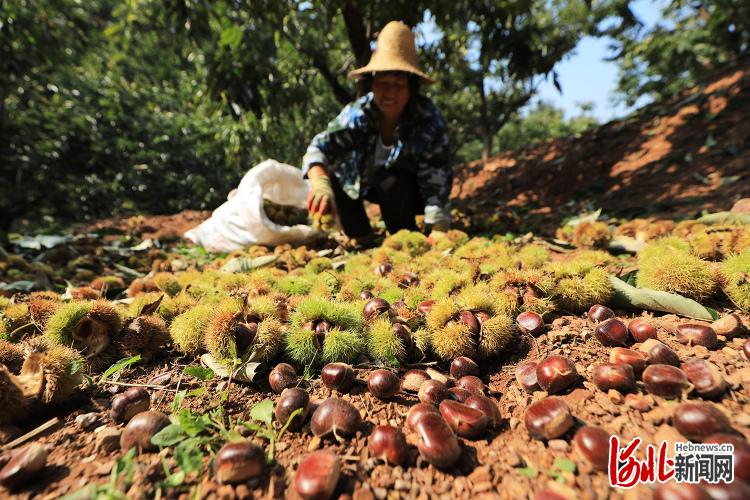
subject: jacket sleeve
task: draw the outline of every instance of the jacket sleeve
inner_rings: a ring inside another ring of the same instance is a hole
[[[316,135],[309,145],[303,158],[302,176],[306,178],[311,165],[318,163],[323,164],[330,173],[335,158],[340,157],[347,151],[351,152],[355,146],[355,140],[354,136],[357,114],[355,103],[350,103],[341,111],[339,115],[328,124],[326,130]]]
[[[420,192],[425,203],[425,224],[430,224],[434,229],[446,230],[450,228],[450,196],[453,178],[453,174],[450,162],[449,146],[447,130],[441,119],[440,124],[436,129],[429,146],[418,162],[417,178]]]

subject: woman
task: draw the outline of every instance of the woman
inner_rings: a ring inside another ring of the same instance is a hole
[[[449,198],[452,182],[446,125],[438,110],[430,99],[418,93],[420,84],[436,83],[420,70],[413,34],[404,23],[393,21],[386,25],[378,36],[377,47],[367,65],[350,73],[351,77],[368,79],[373,87],[371,92],[346,106],[336,119],[329,123],[327,130],[315,136],[308,148],[303,161],[303,173],[311,180],[312,188],[308,197],[307,210],[312,214],[337,214],[345,235],[360,245],[372,244],[373,235],[363,204],[364,199],[380,205],[381,215],[390,234],[402,229],[416,230],[415,216],[423,213],[428,231],[446,231],[450,225],[450,209]]]

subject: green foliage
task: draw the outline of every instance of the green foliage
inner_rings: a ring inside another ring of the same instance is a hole
[[[122,359],[110,366],[99,378],[98,383],[101,385],[108,381],[117,381],[120,377],[128,368],[141,360],[141,355],[137,355],[132,357]]]

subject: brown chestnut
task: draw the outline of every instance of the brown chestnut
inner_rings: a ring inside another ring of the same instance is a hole
[[[677,339],[680,343],[690,345],[700,345],[710,349],[715,349],[718,344],[718,340],[716,332],[709,326],[700,324],[682,324],[677,327],[676,333]]]
[[[557,394],[571,388],[578,382],[579,377],[574,365],[568,358],[557,355],[553,355],[548,357],[537,365],[536,373],[538,382],[541,388],[551,394]]]
[[[316,322],[315,331],[316,337],[323,339],[325,338],[325,336],[333,326],[329,321],[323,319]]]
[[[408,450],[406,440],[402,431],[395,427],[388,425],[382,425],[374,428],[368,440],[368,445],[373,455],[391,465],[405,465],[408,460]]]
[[[258,322],[254,321],[248,322],[239,322],[236,326],[234,333],[234,338],[237,350],[241,353],[245,352],[247,349],[253,342],[257,334],[258,326]]]
[[[407,272],[402,275],[399,281],[399,285],[405,288],[412,286],[418,286],[420,283],[420,279],[415,273]]]
[[[613,347],[618,346],[626,346],[629,338],[629,333],[627,328],[623,322],[615,318],[610,318],[597,325],[594,332],[595,336],[599,342],[605,346]]]
[[[732,434],[722,433],[717,433],[704,438],[703,443],[710,444],[732,444],[734,448],[733,452],[734,462],[734,470],[735,480],[741,480],[750,483],[750,443],[741,437]]]
[[[472,392],[460,387],[452,387],[448,389],[448,397],[450,400],[457,401],[462,403],[471,396],[473,395]]]
[[[691,483],[682,483],[669,482],[658,484],[654,491],[653,500],[712,500],[712,498],[700,485]]]
[[[519,314],[516,319],[516,322],[521,332],[535,336],[535,337],[541,335],[545,330],[545,325],[542,316],[537,313],[531,311],[527,311]]]
[[[464,389],[474,394],[484,395],[485,385],[479,377],[472,375],[466,375],[457,380],[456,387]]]
[[[731,425],[728,417],[712,404],[703,402],[691,402],[681,403],[675,410],[672,419],[674,427],[683,435],[692,441],[701,441],[712,434],[723,433],[731,431]]]
[[[113,399],[110,414],[113,421],[117,423],[127,423],[132,417],[141,412],[146,411],[150,408],[150,396],[148,391],[141,387],[131,387],[124,392],[116,395]]]
[[[290,365],[286,363],[279,363],[273,368],[269,374],[268,379],[270,387],[275,393],[279,394],[286,388],[295,386],[298,382],[298,378],[294,368]]]
[[[715,365],[703,359],[694,358],[686,361],[680,367],[698,394],[707,399],[716,399],[721,397],[727,390],[727,384],[719,370]]]
[[[360,299],[364,300],[368,300],[373,298],[374,296],[370,290],[362,290],[359,295]]]
[[[481,327],[475,315],[470,311],[464,310],[459,313],[459,320],[465,324],[469,329],[472,335],[480,335]]]
[[[680,360],[677,354],[670,348],[663,343],[655,339],[648,339],[639,346],[639,350],[645,354],[648,358],[649,364],[665,364],[679,367],[680,363]]]
[[[631,349],[620,347],[615,347],[610,351],[610,355],[609,359],[610,363],[617,364],[627,365],[631,367],[635,376],[638,378],[647,365],[648,359],[645,354]]]
[[[156,411],[145,411],[134,416],[128,423],[122,433],[120,441],[121,450],[126,451],[135,447],[141,452],[157,451],[158,447],[151,442],[151,438],[170,423],[169,418],[163,413]]]
[[[325,386],[341,393],[347,392],[353,385],[355,378],[355,374],[353,369],[349,364],[337,362],[335,363],[329,363],[324,366],[321,371],[321,378]]]
[[[367,301],[363,309],[363,317],[368,321],[372,321],[380,315],[390,312],[391,308],[390,304],[385,300],[381,298],[376,297]]]
[[[427,300],[420,302],[417,307],[418,312],[425,315],[429,313],[436,302],[436,300]]]
[[[596,322],[601,322],[614,317],[615,315],[613,311],[609,308],[603,305],[599,304],[595,304],[589,309],[587,314],[589,319]]]
[[[422,384],[426,381],[431,379],[429,375],[426,371],[418,369],[410,369],[405,373],[401,382],[401,389],[405,391],[414,392],[418,392]]]
[[[648,319],[644,318],[635,318],[628,323],[628,329],[636,342],[644,342],[649,339],[657,339],[657,333],[656,329]]]
[[[418,422],[425,414],[430,413],[439,413],[435,405],[420,402],[411,407],[407,413],[406,421],[405,424],[408,429],[412,431],[416,431],[416,426]]]
[[[447,398],[449,394],[446,385],[439,381],[430,379],[424,382],[420,387],[418,393],[418,397],[421,402],[430,404],[437,405],[443,400]]]
[[[284,390],[278,400],[274,412],[275,417],[279,425],[285,425],[293,413],[298,409],[302,409],[301,413],[293,418],[289,423],[288,429],[293,430],[297,430],[301,428],[308,414],[310,399],[308,392],[298,387],[292,387]]]
[[[240,483],[261,475],[265,468],[266,457],[264,451],[258,446],[248,441],[240,442],[227,443],[218,451],[214,460],[214,470],[216,479],[219,483],[226,484],[235,484]]]
[[[555,397],[548,397],[535,402],[528,406],[524,418],[525,425],[529,433],[533,438],[540,439],[552,439],[560,437],[564,434],[573,426],[574,422],[568,406],[563,400]]]
[[[729,339],[735,337],[744,331],[744,326],[739,317],[735,314],[728,314],[714,321],[711,325],[711,327],[717,334]]]
[[[29,483],[36,478],[46,465],[48,454],[45,447],[38,443],[32,443],[13,453],[7,463],[1,464],[0,473],[0,484],[11,491],[18,489]]]
[[[299,466],[294,481],[294,485],[297,493],[303,500],[322,500],[331,498],[336,488],[339,478],[341,470],[341,464],[336,454],[329,450],[319,450],[312,453],[303,459]]]
[[[457,438],[451,428],[439,413],[431,413],[427,412],[416,422],[416,431],[418,435],[418,448],[422,457],[434,466],[445,468],[450,467],[456,463],[460,457],[461,451]]]
[[[479,376],[479,367],[474,361],[467,357],[463,356],[459,356],[452,361],[450,368],[450,375],[455,379],[459,379],[464,376],[469,375]]]
[[[581,457],[589,463],[596,469],[606,471],[608,467],[609,458],[610,434],[599,427],[593,426],[585,426],[577,431],[574,438],[574,442],[577,450]]]
[[[743,346],[743,351],[747,359],[750,360],[750,338],[748,338],[745,342]]]
[[[630,365],[622,364],[610,364],[612,363],[595,366],[593,374],[593,380],[595,385],[602,391],[607,392],[612,388],[622,393],[634,392],[636,388],[634,372]]]
[[[476,409],[484,413],[488,420],[488,426],[494,428],[499,428],[502,418],[499,409],[493,400],[485,396],[473,394],[464,401],[464,403],[468,407]]]
[[[381,400],[389,399],[396,395],[400,389],[400,380],[398,376],[391,371],[384,369],[377,369],[370,373],[367,383],[370,393],[377,398]]]
[[[527,361],[517,365],[515,377],[520,386],[527,392],[531,393],[542,390],[537,381],[536,369],[537,370],[538,363],[534,361]]]
[[[678,368],[670,365],[660,364],[655,364],[647,367],[642,374],[642,378],[646,388],[649,393],[669,398],[678,398],[689,386],[688,380],[684,372]]]
[[[314,435],[322,437],[326,437],[332,435],[337,438],[342,437],[346,438],[354,435],[362,426],[362,420],[359,411],[350,403],[344,400],[335,398],[331,398],[322,402],[313,413],[310,426]]]
[[[388,262],[384,262],[384,263],[379,264],[376,269],[376,274],[377,274],[381,276],[385,276],[390,273],[393,269],[393,268],[392,264]]]
[[[706,491],[712,500],[745,500],[750,499],[750,485],[742,481],[738,481],[736,480],[730,483],[723,482],[711,483],[705,481],[705,480],[700,482],[700,486],[705,491]]]
[[[488,421],[487,416],[481,411],[458,402],[450,400],[445,400],[441,402],[439,407],[440,413],[448,424],[459,436],[470,439],[475,439],[482,435],[486,430]]]

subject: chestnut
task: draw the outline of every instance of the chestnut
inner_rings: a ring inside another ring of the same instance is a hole
[[[537,313],[531,311],[527,311],[519,314],[516,319],[517,324],[522,333],[529,334],[536,337],[545,332],[545,325],[542,316]]]
[[[609,362],[615,364],[627,365],[632,368],[635,376],[639,376],[646,367],[648,362],[647,356],[641,352],[626,348],[620,347],[615,347],[610,351]]]
[[[326,437],[332,435],[337,438],[339,437],[352,437],[362,426],[362,420],[359,411],[350,403],[344,400],[335,398],[331,398],[322,402],[313,413],[310,426],[312,431],[315,436]]]
[[[722,433],[717,433],[704,438],[703,443],[708,444],[732,444],[734,447],[733,453],[734,461],[734,470],[735,480],[741,480],[750,483],[750,443],[741,437],[732,434]]]
[[[381,276],[385,276],[390,273],[393,269],[393,268],[392,264],[388,262],[384,262],[384,263],[379,264],[376,269],[376,274],[377,274]]]
[[[452,387],[448,389],[448,397],[450,400],[457,401],[462,403],[471,396],[473,395],[473,393],[463,388],[459,387]]]
[[[712,500],[712,498],[700,485],[692,483],[682,483],[669,482],[658,484],[654,491],[653,500]]]
[[[649,339],[657,339],[657,333],[656,329],[648,319],[644,318],[635,318],[628,323],[628,330],[636,342],[644,342]]]
[[[469,375],[479,376],[479,367],[474,361],[467,357],[463,356],[459,356],[452,361],[450,368],[450,375],[455,379],[459,379],[464,376]]]
[[[431,413],[427,412],[416,422],[416,431],[418,435],[418,449],[422,457],[434,466],[446,468],[455,464],[461,456],[461,449],[457,439],[451,428],[439,413]]]
[[[324,339],[326,335],[333,326],[329,321],[324,319],[318,321],[315,326],[315,331],[316,337]]]
[[[560,393],[572,387],[578,382],[579,377],[574,365],[568,358],[557,355],[553,355],[548,357],[537,365],[536,373],[538,383],[542,389],[551,394],[555,394]]]
[[[408,460],[408,452],[406,440],[402,431],[395,427],[388,425],[382,425],[374,428],[368,440],[368,445],[373,454],[378,458],[391,465],[405,465]]]
[[[375,297],[369,300],[368,300],[363,308],[363,317],[368,321],[372,321],[380,315],[391,311],[391,307],[389,303],[385,300],[381,298]]]
[[[612,388],[622,393],[634,392],[636,389],[635,378],[633,369],[630,365],[622,364],[610,364],[599,365],[594,368],[593,377],[594,384],[602,391],[607,392]]]
[[[389,370],[383,369],[377,369],[370,373],[367,384],[370,392],[372,394],[379,399],[382,400],[390,399],[398,393],[400,389],[400,380],[398,376]]]
[[[748,338],[745,342],[743,346],[743,351],[747,359],[750,360],[750,338]]]
[[[46,466],[48,454],[45,447],[38,443],[31,443],[23,448],[14,452],[6,463],[0,463],[0,484],[9,490],[13,491],[22,487],[32,481]]]
[[[402,275],[399,281],[399,285],[405,288],[412,286],[418,286],[420,283],[420,279],[415,273],[407,272]]]
[[[300,429],[308,414],[310,398],[308,392],[298,387],[292,387],[284,390],[278,400],[274,412],[275,417],[278,423],[282,426],[286,424],[292,414],[299,409],[303,411],[293,419],[289,424],[288,429],[292,430],[296,430]]]
[[[480,327],[487,321],[491,318],[490,314],[484,311],[479,310],[481,311],[474,311],[474,314],[476,318],[479,323]]]
[[[113,397],[110,415],[113,421],[117,423],[127,423],[132,417],[141,412],[146,411],[150,408],[150,396],[148,391],[141,387],[132,387],[123,392]]]
[[[613,311],[609,308],[603,305],[599,304],[595,304],[589,309],[587,314],[589,319],[596,322],[601,322],[614,317],[615,315]]]
[[[484,395],[485,386],[481,379],[476,376],[472,375],[467,375],[462,377],[456,382],[456,386],[460,388],[464,389],[474,394]]]
[[[548,397],[535,402],[527,407],[524,417],[524,423],[531,437],[538,439],[552,439],[560,437],[568,431],[574,424],[573,418],[567,405],[563,400],[555,397]]]
[[[744,326],[739,317],[735,314],[728,314],[716,320],[711,324],[711,328],[715,331],[717,335],[720,335],[726,338],[733,338],[744,331]]]
[[[674,427],[683,435],[692,441],[701,441],[712,434],[721,433],[731,431],[731,425],[727,416],[712,404],[703,402],[686,402],[679,405],[675,410],[672,419]]]
[[[273,368],[269,374],[268,379],[270,387],[275,393],[279,394],[286,388],[295,386],[298,382],[298,378],[294,368],[290,365],[286,363],[279,363]]]
[[[647,367],[644,371],[642,377],[644,383],[649,393],[669,398],[678,398],[689,386],[688,380],[684,372],[678,368],[670,365],[660,364],[655,364]]]
[[[335,363],[329,363],[324,366],[321,371],[321,378],[325,386],[341,393],[347,392],[353,384],[355,379],[355,374],[353,369],[349,364],[337,362]]]
[[[596,469],[606,471],[608,467],[609,458],[610,434],[598,426],[585,426],[577,431],[574,438],[576,449],[581,456]]]
[[[499,409],[493,400],[483,395],[476,395],[474,394],[467,398],[463,403],[468,407],[476,409],[484,413],[488,420],[487,422],[489,427],[496,428],[500,426],[502,419]]]
[[[436,300],[426,300],[421,302],[417,305],[417,309],[419,313],[426,315],[429,313],[436,302]]]
[[[405,424],[408,429],[412,431],[416,431],[416,426],[418,422],[425,414],[430,413],[439,413],[435,405],[420,402],[411,407],[407,413],[406,421]]]
[[[331,498],[336,488],[339,478],[341,470],[341,464],[336,454],[329,450],[324,449],[313,452],[301,461],[294,479],[294,485],[297,493],[303,500],[319,500]]]
[[[538,363],[534,361],[527,361],[517,365],[515,377],[520,386],[527,392],[530,393],[541,390],[537,380],[536,370],[538,365]]]
[[[613,347],[618,346],[626,346],[629,338],[629,333],[627,328],[623,322],[615,318],[610,318],[597,325],[594,332],[595,336],[599,342],[605,346]]]
[[[126,451],[136,446],[140,452],[158,451],[158,447],[151,442],[151,438],[170,423],[169,418],[163,413],[156,411],[145,411],[134,416],[128,423],[122,433],[120,440],[121,450]]]
[[[700,345],[710,349],[716,349],[718,342],[717,334],[710,326],[699,324],[682,324],[677,327],[676,333],[677,339],[680,343],[690,345]]]
[[[374,296],[371,291],[366,289],[366,290],[361,291],[359,295],[359,298],[363,300],[368,300],[373,298]]]
[[[237,484],[259,476],[263,473],[265,467],[266,457],[264,451],[258,446],[248,441],[240,442],[227,443],[218,451],[214,460],[214,471],[216,479],[219,483],[226,484]]]
[[[470,439],[476,439],[484,433],[487,427],[488,419],[486,415],[481,411],[458,402],[450,400],[445,400],[441,402],[439,407],[440,413],[448,424],[459,436]]]
[[[716,366],[703,359],[694,358],[686,361],[680,367],[698,394],[707,399],[716,399],[721,397],[727,390],[727,384],[719,370]]]
[[[699,484],[708,494],[712,500],[746,500],[750,498],[750,485],[742,481],[738,481],[736,480],[730,483],[723,482],[711,483],[703,481]]]
[[[465,324],[468,327],[471,334],[477,336],[481,332],[481,327],[475,315],[471,311],[466,310],[459,312],[459,320]]]
[[[430,404],[437,405],[444,399],[448,398],[448,393],[446,385],[439,381],[430,379],[424,382],[420,387],[418,393],[418,397],[421,402]]]
[[[431,379],[429,375],[426,371],[418,369],[410,369],[405,373],[401,382],[401,389],[405,391],[418,392],[422,384],[426,381]]]
[[[241,322],[237,324],[234,333],[234,338],[238,352],[244,352],[251,345],[257,334],[258,326],[258,322],[252,321],[248,322]]]
[[[649,364],[665,364],[677,367],[680,365],[680,360],[677,354],[670,348],[663,343],[655,339],[648,339],[640,345],[638,349],[648,357]]]

